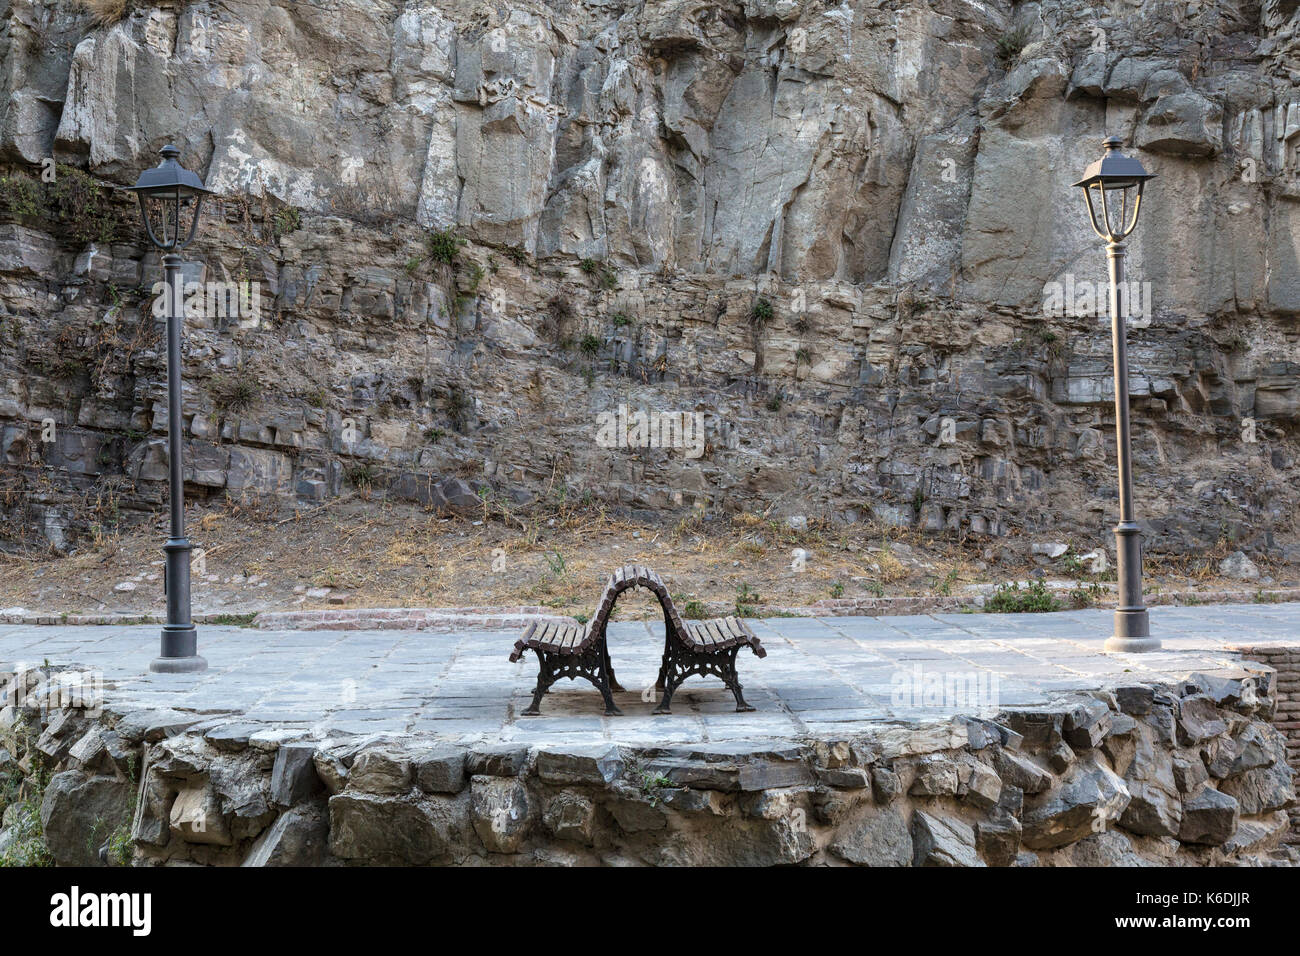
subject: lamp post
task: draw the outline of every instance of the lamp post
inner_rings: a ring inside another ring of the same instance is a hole
[[[203,198],[208,192],[198,175],[181,167],[177,161],[179,150],[170,144],[161,150],[162,160],[158,166],[145,170],[131,189],[139,198],[142,218],[150,241],[164,253],[167,337],[170,533],[164,547],[166,561],[164,583],[168,619],[162,630],[160,656],[152,661],[149,668],[153,672],[182,673],[206,670],[207,662],[197,654],[197,633],[191,618],[190,569],[191,545],[185,534],[183,484],[182,436],[181,329],[183,323],[182,296],[182,258],[179,253],[195,236]]]
[[[1115,529],[1119,602],[1114,617],[1114,633],[1105,643],[1105,651],[1140,652],[1160,649],[1161,641],[1150,636],[1148,612],[1143,603],[1141,577],[1142,543],[1133,503],[1125,302],[1121,299],[1126,251],[1123,242],[1136,226],[1144,183],[1155,176],[1146,172],[1139,161],[1121,154],[1121,139],[1112,136],[1104,140],[1105,155],[1086,169],[1083,179],[1073,185],[1083,188],[1092,228],[1106,244],[1109,265],[1120,519]],[[1112,223],[1111,213],[1118,200],[1118,222]]]

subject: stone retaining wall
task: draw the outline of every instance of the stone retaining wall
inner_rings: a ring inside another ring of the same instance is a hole
[[[1275,711],[1273,726],[1285,736],[1288,762],[1293,771],[1300,771],[1300,644],[1285,647],[1252,645],[1235,648],[1245,659],[1266,664],[1276,672]],[[1292,806],[1289,810],[1292,828],[1287,842],[1300,845],[1300,807]]]
[[[29,671],[10,680],[11,703],[0,712],[0,767],[6,799],[0,854],[31,845],[32,814],[37,813],[48,852],[59,864],[109,862],[271,865],[306,864],[994,865],[1296,864],[1300,854],[1283,844],[1296,798],[1285,736],[1268,722],[1278,713],[1271,668],[1253,665],[1230,676],[1197,675],[1176,684],[1121,686],[1036,707],[919,726],[874,724],[838,739],[794,740],[633,749],[607,743],[591,746],[457,743],[414,737],[312,741],[231,717],[209,718],[170,711],[40,711],[35,704],[54,684],[48,671]]]

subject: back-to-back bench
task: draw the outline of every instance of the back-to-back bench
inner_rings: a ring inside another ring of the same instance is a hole
[[[522,714],[531,716],[540,714],[540,700],[554,682],[562,678],[585,678],[603,694],[606,715],[621,715],[611,693],[622,690],[615,677],[607,646],[606,627],[615,602],[621,593],[638,585],[648,588],[659,600],[665,619],[665,649],[655,688],[663,693],[654,714],[669,714],[673,693],[689,675],[716,676],[722,680],[735,696],[738,712],[754,710],[744,699],[735,664],[739,649],[747,646],[759,659],[767,653],[745,621],[733,617],[685,622],[679,614],[663,580],[647,567],[631,565],[619,568],[609,578],[593,617],[586,623],[530,622],[517,642],[509,659],[516,663],[529,648],[538,655],[539,673],[531,704]]]

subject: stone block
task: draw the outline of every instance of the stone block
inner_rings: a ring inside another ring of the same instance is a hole
[[[982,867],[986,865],[976,853],[976,840],[974,831],[970,826],[955,818],[936,815],[917,810],[913,815],[912,832],[915,866],[951,867]]]
[[[316,746],[310,743],[284,743],[278,749],[273,763],[270,786],[270,800],[282,807],[290,807],[306,800],[321,792],[324,786],[316,768],[315,760]]]
[[[412,758],[411,765],[416,785],[422,790],[429,793],[459,793],[466,786],[466,756],[464,751],[455,747],[443,747],[415,754]]]
[[[566,748],[548,748],[540,750],[537,755],[536,768],[539,777],[546,782],[568,784],[588,784],[606,786],[623,775],[625,764],[617,746],[600,744],[600,745]]]
[[[531,805],[527,790],[518,778],[483,776],[471,778],[470,788],[472,825],[482,843],[492,853],[514,853],[518,851],[532,824]]]

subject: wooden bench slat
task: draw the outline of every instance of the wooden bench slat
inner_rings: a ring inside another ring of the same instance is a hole
[[[729,635],[724,633],[717,620],[713,620],[707,624],[714,638],[715,645],[722,647],[730,647],[732,642],[729,639]]]

